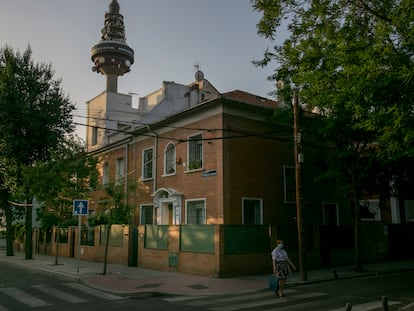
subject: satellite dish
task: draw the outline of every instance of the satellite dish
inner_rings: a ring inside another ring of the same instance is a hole
[[[204,79],[204,75],[202,71],[198,70],[195,74],[195,77],[196,81],[200,82],[201,81]]]
[[[284,88],[284,81],[282,80],[278,80],[276,84],[277,88],[280,90]]]

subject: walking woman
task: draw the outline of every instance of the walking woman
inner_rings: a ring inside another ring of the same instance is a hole
[[[279,238],[276,242],[277,246],[273,250],[271,253],[273,264],[273,274],[279,278],[279,284],[278,291],[274,293],[279,297],[284,297],[284,286],[287,280],[289,272],[288,265],[293,269],[291,270],[296,270],[296,268],[289,258],[287,253],[284,247],[283,240]]]

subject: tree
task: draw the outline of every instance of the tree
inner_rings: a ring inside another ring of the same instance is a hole
[[[274,39],[285,24],[290,35],[282,44],[266,51],[263,60],[254,62],[260,66],[266,66],[274,61],[278,64],[274,74],[270,79],[294,86],[299,93],[302,103],[306,103],[308,108],[318,111],[321,121],[318,128],[312,128],[310,133],[317,134],[335,149],[334,158],[328,162],[332,164],[328,169],[330,176],[337,176],[346,187],[354,217],[355,270],[361,270],[360,241],[359,231],[360,217],[359,203],[367,189],[366,184],[367,178],[373,174],[379,176],[389,168],[408,159],[412,161],[414,154],[413,98],[414,92],[414,31],[413,22],[414,18],[411,0],[386,0],[382,1],[364,0],[316,0],[252,0],[253,8],[263,14],[257,26],[259,35]]]
[[[50,64],[35,64],[32,59],[32,52],[29,46],[23,54],[16,52],[11,48],[7,46],[0,50],[0,158],[5,160],[2,168],[0,189],[4,192],[3,198],[8,197],[16,190],[16,186],[22,184],[22,171],[24,167],[31,167],[36,161],[49,160],[51,148],[63,140],[66,134],[74,130],[71,113],[76,108],[63,93],[60,88],[60,81],[53,78],[54,74]],[[32,230],[31,226],[32,208],[28,203],[26,210],[26,240],[25,259],[32,259]],[[23,193],[27,194],[25,201],[30,204],[32,200],[29,189],[25,189]],[[6,211],[6,217],[10,217],[8,203],[3,199],[3,207]],[[8,248],[7,255],[13,255],[13,251]],[[7,225],[7,231],[12,230]],[[7,246],[11,245],[9,240]]]
[[[131,178],[119,179],[114,183],[108,183],[102,186],[105,195],[99,200],[100,207],[96,216],[88,218],[89,224],[96,226],[97,225],[106,225],[106,235],[103,276],[107,274],[107,261],[108,257],[110,233],[112,224],[130,224],[131,211],[131,207],[128,203],[128,193],[133,192],[138,188],[139,182]]]
[[[61,142],[50,151],[51,158],[47,161],[37,162],[23,171],[23,189],[30,189],[30,195],[40,201],[43,207],[39,215],[41,223],[43,229],[50,229],[56,225],[57,233],[61,227],[66,228],[77,223],[72,214],[73,200],[79,198],[86,198],[90,191],[90,189],[95,187],[97,178],[96,159],[88,156],[85,146],[80,140],[69,135],[65,140]],[[55,264],[58,264],[59,234],[57,234]]]

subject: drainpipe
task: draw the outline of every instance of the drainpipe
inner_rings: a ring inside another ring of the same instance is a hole
[[[153,180],[153,192],[154,194],[157,189],[157,161],[158,155],[157,157],[158,151],[158,134],[154,131],[153,130],[154,136],[154,145],[153,164],[153,175],[154,173]]]
[[[128,203],[128,162],[129,144],[127,141],[125,148],[125,158],[124,177],[124,200],[126,206]]]

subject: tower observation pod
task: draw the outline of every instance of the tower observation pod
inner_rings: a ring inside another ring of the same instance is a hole
[[[106,12],[104,26],[101,31],[102,34],[100,42],[92,47],[91,52],[91,59],[94,64],[92,70],[105,75],[107,80],[106,87],[106,91],[117,92],[117,78],[130,71],[130,67],[134,61],[134,51],[126,43],[125,32],[125,28],[123,20],[123,16],[119,13],[119,4],[117,0],[112,0],[109,6],[109,12]]]

